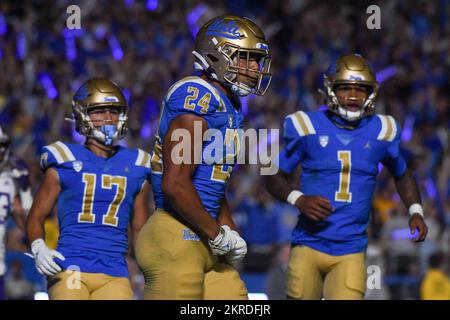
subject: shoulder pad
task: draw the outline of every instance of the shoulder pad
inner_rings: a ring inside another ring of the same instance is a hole
[[[300,137],[313,134],[317,134],[311,120],[309,116],[306,112],[302,111],[298,111],[294,113],[287,116],[286,119],[291,119],[293,126]]]
[[[175,83],[169,90],[165,98],[166,103],[170,103],[170,101],[177,101],[176,105],[182,108],[190,109],[194,111],[198,108],[201,114],[214,111],[221,112],[226,112],[226,108],[224,103],[217,88],[216,88],[205,80],[196,76],[191,76],[182,79]],[[200,101],[206,97],[211,108],[204,110],[201,107]],[[190,95],[191,99],[188,98]]]
[[[381,125],[381,127],[377,137],[377,140],[388,141],[393,141],[395,138],[397,134],[397,126],[396,122],[392,116],[382,115],[378,115],[376,116],[380,119]]]
[[[57,164],[61,164],[67,162],[75,161],[76,160],[72,152],[68,146],[62,142],[60,141],[55,142],[55,143],[48,145],[44,147],[41,156],[41,163],[46,161],[45,157],[45,152],[47,152],[52,155],[56,163]],[[47,161],[48,161],[50,157],[49,158],[47,154]],[[52,163],[48,163],[49,165]]]
[[[136,166],[140,166],[145,167],[150,169],[151,164],[150,163],[151,158],[150,154],[140,149],[137,149],[138,152],[137,157],[135,163]]]

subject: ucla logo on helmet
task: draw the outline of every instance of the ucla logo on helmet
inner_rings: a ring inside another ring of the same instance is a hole
[[[360,76],[356,75],[350,75],[350,80],[353,80],[360,81],[364,79]]]
[[[263,43],[257,43],[256,46],[257,49],[268,50],[269,50],[269,46],[267,44]]]
[[[108,97],[104,97],[103,102],[119,102],[119,99],[117,97],[113,96],[106,96]]]
[[[72,166],[73,164],[73,168],[76,172],[80,172],[82,170],[83,164],[82,162],[77,160],[78,161],[73,161]]]
[[[236,25],[236,21],[231,21],[225,22],[224,19],[219,19],[211,23],[211,24],[206,31],[206,35],[222,36],[223,37],[230,39],[239,39],[241,36],[241,32],[240,34],[239,29]]]

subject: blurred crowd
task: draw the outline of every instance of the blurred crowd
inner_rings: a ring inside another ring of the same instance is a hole
[[[87,78],[100,76],[112,79],[123,88],[130,105],[129,125],[130,129],[124,144],[151,151],[157,128],[161,101],[170,84],[193,72],[193,41],[198,28],[212,17],[226,13],[246,16],[256,21],[265,32],[273,54],[272,69],[273,81],[265,97],[245,97],[243,105],[247,128],[281,128],[284,116],[297,110],[318,110],[324,102],[317,89],[322,87],[322,74],[334,59],[344,53],[360,53],[370,61],[382,82],[376,106],[377,113],[393,115],[402,127],[402,152],[419,183],[427,223],[430,229],[427,242],[413,245],[403,234],[408,225],[408,215],[396,192],[392,178],[381,168],[378,186],[374,195],[372,218],[369,231],[368,264],[379,266],[383,276],[382,289],[368,290],[367,299],[423,299],[424,281],[428,273],[438,270],[444,275],[449,272],[450,244],[450,79],[450,0],[414,1],[323,1],[297,0],[275,1],[164,0],[72,1],[5,1],[0,4],[0,124],[6,127],[13,138],[14,153],[26,160],[30,167],[32,187],[36,189],[41,177],[38,154],[41,147],[57,140],[82,141],[65,117],[70,116],[71,95]],[[284,272],[289,252],[289,238],[298,213],[293,207],[275,201],[265,191],[257,166],[239,166],[231,179],[229,195],[235,218],[249,245],[249,254],[240,267],[250,292],[265,292],[271,298],[283,298]],[[8,294],[11,299],[33,297],[33,292],[44,290],[43,283],[21,252],[28,250],[24,235],[10,222],[6,242],[8,253]],[[66,7],[75,3],[81,8],[81,30],[68,30]],[[368,6],[374,4],[381,8],[381,29],[369,30],[366,25]],[[47,223],[47,240],[56,245],[58,237],[57,218],[53,217]],[[130,268],[138,299],[141,293],[143,280],[130,256]]]

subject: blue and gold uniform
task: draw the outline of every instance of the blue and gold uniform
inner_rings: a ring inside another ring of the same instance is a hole
[[[42,171],[52,167],[57,172],[61,189],[57,202],[57,208],[60,230],[60,234],[57,249],[65,257],[64,261],[54,259],[64,270],[76,270],[82,273],[107,278],[116,277],[127,281],[128,270],[125,258],[128,248],[128,225],[133,214],[134,199],[140,191],[145,181],[150,180],[150,155],[139,149],[129,149],[116,145],[114,154],[109,158],[99,157],[82,145],[65,143],[58,141],[43,148],[41,154],[41,165]],[[56,287],[52,287],[56,277],[63,277],[66,272],[62,272],[49,280],[49,292],[60,290]]]
[[[172,120],[181,114],[194,114],[203,118],[207,123],[209,129],[218,129],[225,140],[217,142],[214,137],[208,142],[203,142],[202,151],[208,150],[209,146],[219,143],[223,145],[223,155],[234,160],[236,154],[236,150],[233,145],[238,140],[234,138],[237,133],[236,129],[241,129],[243,124],[243,116],[240,110],[240,105],[234,106],[224,93],[200,77],[187,77],[174,84],[169,90],[164,100],[155,150],[152,161],[152,185],[156,206],[168,212],[175,213],[169,202],[164,197],[161,186],[162,176],[161,142],[164,138]],[[233,164],[207,164],[208,159],[202,159],[202,163],[198,164],[192,180],[206,210],[213,218],[217,218],[221,202],[224,196],[227,183],[233,168]],[[231,148],[227,148],[227,144],[231,144]],[[233,152],[226,154],[227,150]],[[240,102],[237,98],[235,103]]]
[[[242,128],[243,118],[239,105],[234,104],[223,92],[210,83],[199,77],[187,77],[174,84],[169,90],[164,99],[157,140],[152,157],[152,187],[157,209],[140,233],[137,246],[137,259],[146,279],[145,297],[152,299],[195,299],[210,298],[241,299],[246,297],[247,292],[235,269],[228,265],[217,263],[217,257],[213,255],[204,239],[200,239],[196,232],[180,221],[177,214],[163,194],[161,185],[163,172],[162,159],[162,142],[169,128],[171,121],[181,114],[194,114],[201,117],[206,121],[208,128],[220,131],[223,140],[216,142],[214,138],[202,145],[203,152],[212,144],[220,143],[224,150],[223,156],[236,158],[236,129]],[[202,158],[202,162],[196,168],[192,181],[207,212],[216,220],[225,194],[226,186],[234,164],[208,163],[208,159]],[[232,146],[233,152],[226,154],[227,144]]]
[[[144,299],[247,299],[247,291],[236,270],[230,264],[220,263],[209,246],[208,239],[200,238],[196,230],[190,229],[190,222],[183,220],[162,192],[162,177],[164,173],[162,154],[163,143],[172,121],[178,116],[188,114],[195,115],[204,119],[193,124],[194,138],[189,140],[193,142],[195,153],[199,150],[197,146],[202,146],[202,154],[201,161],[195,161],[196,167],[191,180],[205,210],[214,219],[218,219],[221,206],[224,201],[226,186],[239,152],[243,119],[239,98],[249,94],[264,95],[271,81],[270,67],[271,63],[271,53],[263,32],[260,27],[248,18],[225,15],[208,20],[199,30],[196,36],[194,50],[194,67],[202,76],[187,77],[175,83],[168,91],[163,101],[159,128],[151,163],[153,192],[157,209],[142,229],[137,240],[136,253],[137,261],[145,277]],[[245,240],[236,236],[241,244],[241,252],[231,246],[224,246],[230,254],[242,260],[246,250]],[[171,140],[182,138],[183,128],[173,131]],[[204,138],[201,123],[207,123],[207,129]]]
[[[373,193],[375,186],[379,163],[384,164],[395,177],[400,177],[405,173],[407,166],[400,153],[400,128],[392,116],[378,115],[368,116],[361,119],[358,126],[352,130],[346,127],[346,121],[329,111],[319,112],[307,112],[299,111],[286,117],[284,124],[284,139],[286,146],[279,156],[279,168],[287,173],[292,173],[297,166],[301,164],[300,190],[306,195],[321,196],[329,200],[334,211],[325,221],[316,222],[301,214],[292,235],[293,248],[288,273],[288,295],[294,298],[320,298],[323,284],[322,275],[326,274],[342,261],[342,268],[335,268],[336,280],[331,280],[324,287],[325,296],[351,299],[360,296],[365,292],[364,253],[368,243],[366,230],[368,226]],[[342,281],[355,295],[332,292],[342,287],[332,281]],[[297,260],[296,255],[304,257]]]

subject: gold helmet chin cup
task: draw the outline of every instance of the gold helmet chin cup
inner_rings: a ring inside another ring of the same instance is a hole
[[[192,53],[195,57],[194,69],[205,71],[212,79],[229,86],[232,90],[245,95],[250,93],[258,95],[264,95],[270,85],[271,79],[270,69],[271,61],[271,55],[264,35],[262,31],[254,22],[247,18],[243,18],[229,15],[225,15],[215,18],[207,22],[199,31],[196,38],[195,49]],[[251,86],[242,82],[240,78],[246,74],[252,74],[255,79],[255,84]],[[249,67],[251,58],[256,55],[261,58],[259,69],[252,69]],[[247,62],[245,67],[240,67],[238,63],[240,58],[245,57]]]
[[[335,69],[324,74],[324,84],[326,102],[328,109],[342,117],[339,108],[344,109],[340,104],[336,95],[335,89],[338,85],[347,84],[361,85],[369,88],[370,92],[362,107],[360,116],[356,119],[351,119],[354,121],[366,116],[373,115],[375,106],[374,102],[378,93],[379,85],[373,72],[369,64],[361,55],[355,54],[345,55],[339,57],[336,63]]]
[[[97,107],[105,107],[120,108],[120,112],[117,126],[117,131],[114,136],[114,140],[119,140],[125,137],[128,130],[127,119],[128,121],[128,104],[119,86],[112,81],[104,78],[94,78],[87,81],[78,89],[73,98],[72,103],[72,111],[73,117],[72,121],[75,122],[75,128],[77,132],[89,138],[93,138],[102,143],[106,141],[106,135],[95,127],[88,113],[90,109]]]

